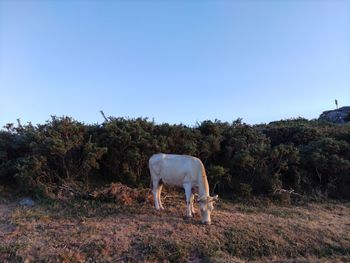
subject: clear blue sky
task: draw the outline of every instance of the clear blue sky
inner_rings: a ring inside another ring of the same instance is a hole
[[[340,106],[350,105],[350,1],[179,1],[8,1],[0,0],[0,127],[19,118],[24,122],[43,123],[53,115],[67,115],[87,123],[102,122],[101,109],[109,116],[154,118],[156,122],[182,123],[192,125],[199,121],[216,118],[225,121],[232,121],[241,116],[245,122],[252,124],[296,117],[317,118],[322,111],[334,108],[334,99],[338,99]]]

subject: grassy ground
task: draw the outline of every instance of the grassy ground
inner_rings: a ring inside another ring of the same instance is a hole
[[[32,208],[21,207],[16,200],[0,199],[0,262],[149,262],[244,262],[248,261],[265,262],[350,262],[350,205],[345,203],[311,203],[300,206],[278,206],[265,201],[257,204],[220,202],[212,214],[212,226],[200,225],[200,218],[198,214],[192,219],[183,218],[185,207],[182,199],[168,198],[165,201],[166,210],[162,212],[155,211],[150,204],[137,204],[126,206],[94,201],[42,202],[38,203]]]

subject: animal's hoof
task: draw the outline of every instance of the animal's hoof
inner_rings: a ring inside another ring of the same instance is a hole
[[[202,223],[205,225],[210,225],[212,223],[210,221],[206,221]]]

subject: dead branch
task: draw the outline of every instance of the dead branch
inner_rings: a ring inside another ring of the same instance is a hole
[[[274,194],[280,194],[285,193],[290,195],[294,195],[303,196],[300,194],[295,192],[294,189],[287,190],[285,189],[278,189],[274,191]]]
[[[108,120],[105,115],[103,111],[101,109],[100,112],[106,122],[108,122]]]
[[[17,118],[18,127],[21,128],[22,128],[22,124],[21,123],[20,118]]]
[[[173,198],[182,199],[183,197],[184,196],[176,195],[165,195],[163,198],[164,200],[168,198]]]
[[[86,194],[82,192],[72,188],[73,187],[68,186],[63,184],[64,185],[59,186],[59,189],[64,190],[71,192],[74,196],[79,197],[79,196],[83,196]]]

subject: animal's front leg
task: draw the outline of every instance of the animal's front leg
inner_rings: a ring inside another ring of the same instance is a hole
[[[191,189],[192,188],[191,184],[187,183],[184,183],[183,185],[185,190],[186,200],[186,216],[188,217],[192,217],[191,198],[191,194],[192,196]]]
[[[194,194],[191,193],[190,203],[192,215],[196,214],[195,213],[194,206]]]

